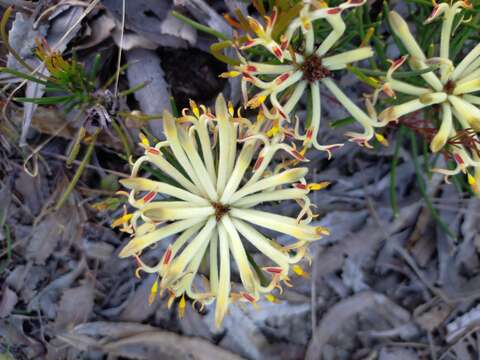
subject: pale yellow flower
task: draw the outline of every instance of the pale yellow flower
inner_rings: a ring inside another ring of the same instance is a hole
[[[254,303],[265,294],[272,301],[271,291],[280,286],[281,281],[288,282],[291,265],[299,262],[306,254],[308,244],[329,233],[325,228],[308,225],[313,217],[307,195],[310,190],[321,189],[325,184],[306,184],[307,167],[289,168],[287,161],[275,167],[273,172],[268,170],[274,156],[280,149],[295,155],[295,149],[280,142],[281,132],[269,139],[261,130],[268,127],[268,121],[259,120],[253,125],[246,119],[234,116],[233,109],[228,107],[223,97],[219,96],[216,101],[214,115],[204,107],[199,108],[191,102],[192,114],[184,110],[183,116],[176,118],[165,111],[163,119],[166,140],[152,148],[144,137],[142,144],[146,153],[134,163],[131,177],[120,182],[131,191],[128,202],[136,209],[130,221],[134,236],[120,252],[120,258],[134,256],[139,264],[138,271],[158,274],[159,282],[152,287],[152,298],[168,289],[172,303],[174,298],[181,298],[181,313],[185,306],[184,295],[203,305],[216,301],[215,317],[218,327],[226,314],[229,303],[239,301]],[[302,208],[298,219],[270,212],[254,209],[257,205],[287,200],[297,201]],[[149,267],[139,257],[149,247],[172,236],[176,237],[157,264]],[[246,241],[264,255],[265,265],[261,272],[270,279],[268,283],[263,283],[244,245]],[[263,234],[259,227],[291,236],[292,245],[282,246]],[[146,164],[159,170],[168,180],[162,181],[141,177],[140,170]],[[208,281],[201,287],[193,284],[202,262],[209,262]],[[232,291],[231,278],[231,256],[239,271],[242,287]]]
[[[298,103],[308,89],[311,97],[312,105],[311,124],[305,135],[300,136],[308,146],[312,145],[318,149],[328,151],[343,144],[320,145],[317,140],[321,117],[320,85],[323,84],[338,101],[363,128],[363,133],[350,132],[346,134],[353,141],[366,145],[374,135],[374,127],[382,126],[376,119],[373,113],[367,114],[350,99],[337,85],[332,76],[334,72],[344,69],[352,63],[373,57],[373,50],[369,47],[363,47],[337,54],[332,54],[336,45],[347,29],[341,14],[347,9],[363,5],[365,0],[349,0],[335,7],[329,7],[322,3],[314,1],[303,1],[303,7],[298,17],[294,18],[280,37],[280,43],[272,44],[271,32],[265,31],[261,35],[256,31],[258,39],[248,39],[247,46],[240,47],[241,50],[255,46],[262,46],[272,53],[280,60],[282,64],[273,64],[255,61],[255,57],[239,54],[241,65],[233,67],[233,71],[221,74],[226,77],[242,75],[242,90],[245,107],[257,108],[267,100],[283,123],[290,120]],[[313,26],[315,21],[326,21],[332,28],[331,32],[317,47]],[[291,42],[296,33],[302,34],[303,42]],[[267,29],[271,29],[277,16],[274,8],[273,21],[268,21]],[[254,94],[250,99],[248,85],[254,89]],[[255,22],[257,28],[261,27],[257,20],[250,19]]]
[[[449,141],[449,151],[453,156],[457,166],[453,170],[439,169],[434,170],[449,176],[462,172],[467,173],[468,168],[475,167],[474,174],[467,174],[472,187],[476,191],[477,174],[480,163],[480,155],[479,141],[477,133],[480,129],[480,97],[476,94],[480,89],[480,44],[476,45],[461,61],[456,64],[450,58],[450,43],[455,15],[462,13],[462,9],[472,7],[468,1],[458,1],[451,3],[444,2],[435,6],[431,16],[427,19],[426,24],[442,17],[442,24],[438,57],[430,58],[426,56],[410,31],[408,24],[397,12],[391,11],[389,15],[389,21],[393,30],[407,50],[408,54],[393,62],[387,74],[383,89],[388,96],[395,97],[398,92],[414,97],[412,99],[400,104],[389,107],[379,114],[378,118],[383,123],[397,120],[406,115],[435,105],[440,111],[440,125],[429,145],[432,152],[437,152],[444,149]],[[414,85],[402,80],[395,79],[394,72],[407,61],[412,70],[427,70],[418,75],[424,82],[423,86]],[[460,141],[460,129],[463,135],[468,134],[469,138],[470,148],[464,146],[466,141]],[[436,66],[438,70],[427,71],[430,66]]]

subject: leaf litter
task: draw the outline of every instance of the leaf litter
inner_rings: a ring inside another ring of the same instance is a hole
[[[250,306],[232,307],[221,329],[213,327],[213,311],[188,307],[182,321],[164,300],[150,305],[146,302],[154,277],[133,278],[134,263],[116,257],[126,239],[110,229],[107,212],[92,206],[114,193],[107,188],[100,193],[93,191],[107,169],[122,175],[129,172],[114,156],[122,150],[106,138],[100,141],[95,152],[95,161],[81,177],[78,187],[59,210],[54,212],[53,206],[67,185],[62,157],[74,136],[74,131],[53,139],[40,153],[37,176],[31,177],[23,172],[23,157],[1,150],[0,190],[0,358],[31,359],[35,358],[62,359],[86,358],[179,359],[475,359],[479,352],[480,309],[479,201],[457,192],[436,177],[426,178],[435,207],[455,236],[451,236],[438,224],[416,185],[417,176],[412,157],[401,141],[396,189],[399,212],[394,214],[388,197],[394,141],[389,148],[377,151],[355,147],[337,151],[330,162],[323,154],[313,154],[308,165],[317,180],[330,181],[331,186],[313,199],[320,216],[316,222],[329,228],[332,234],[320,246],[312,247],[312,266],[307,277],[296,277],[291,280],[295,286],[278,296],[279,304],[259,300],[257,309]],[[186,93],[205,93],[202,82],[187,83],[164,65],[163,57],[177,53],[178,70],[188,77],[193,70],[186,54],[195,54],[207,63],[215,60],[202,50],[203,35],[167,16],[172,4],[156,8],[154,2],[140,1],[134,3],[126,27],[125,58],[133,64],[120,79],[122,85],[136,85],[140,76],[150,83],[125,101],[123,108],[158,114],[170,105],[170,83],[182,80]],[[91,54],[102,51],[113,59],[117,55],[119,11],[117,2],[105,1],[72,30],[60,51],[78,50],[80,56],[92,58]],[[35,34],[49,35],[58,41],[83,13],[86,7],[66,3],[65,7],[45,18],[34,28],[34,14],[17,13],[10,35],[10,41],[28,61]],[[56,132],[64,119],[51,108],[36,109],[33,105],[23,113],[14,107],[8,115],[30,143],[39,144]],[[194,0],[173,2],[176,7],[219,32],[228,34],[229,28],[220,14],[235,7],[231,2]],[[327,99],[325,111],[339,118],[346,115]],[[28,81],[25,96],[39,92],[39,87]],[[161,121],[151,122],[151,131],[160,137]],[[341,141],[342,130],[329,131],[334,142]],[[221,90],[227,83],[215,78],[213,86]],[[290,215],[296,210],[286,206],[277,212]],[[59,125],[45,124],[55,117]],[[422,167],[425,159],[420,155],[416,159]],[[135,134],[139,130],[133,126],[127,130]],[[113,212],[119,214],[122,208],[117,206]],[[352,86],[351,94],[361,93]],[[10,57],[10,66],[18,67]]]

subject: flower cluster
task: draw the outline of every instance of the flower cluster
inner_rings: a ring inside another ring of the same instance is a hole
[[[233,109],[220,94],[216,101],[214,114],[204,106],[199,107],[191,101],[191,112],[186,109],[178,119],[165,111],[163,120],[166,139],[153,147],[143,138],[144,155],[134,163],[131,177],[120,182],[130,190],[129,203],[136,209],[134,213],[124,215],[115,225],[123,224],[123,230],[131,233],[133,237],[120,253],[120,257],[136,257],[138,264],[137,272],[159,274],[152,288],[150,301],[167,290],[170,295],[170,304],[178,297],[181,315],[185,306],[185,296],[202,305],[216,301],[215,318],[218,326],[226,314],[229,303],[237,301],[255,303],[262,295],[271,301],[275,300],[271,292],[283,283],[289,285],[290,272],[303,273],[297,263],[306,256],[308,244],[329,233],[325,228],[309,225],[313,217],[308,196],[309,191],[323,188],[325,184],[307,184],[304,178],[307,173],[306,167],[292,167],[304,158],[293,148],[283,143],[284,133],[278,130],[272,138],[265,135],[271,128],[272,121],[262,116],[253,125],[248,119],[235,115]],[[294,218],[255,209],[256,205],[287,200],[294,200],[302,207],[298,217]],[[158,264],[149,266],[140,258],[145,249],[173,235],[177,237],[167,247]],[[263,234],[252,225],[289,235],[295,240],[289,245],[283,246]],[[242,288],[231,289],[231,255],[239,271]],[[146,165],[162,173],[164,180],[155,180],[142,177],[140,173]],[[294,156],[294,160],[286,160],[269,169],[273,158],[281,149]],[[264,257],[261,269],[247,251],[246,242],[262,253]],[[197,282],[201,262],[207,260],[209,264],[208,280]]]
[[[223,74],[224,77],[242,76],[242,90],[245,107],[256,108],[264,104],[268,98],[274,113],[284,122],[289,122],[294,109],[308,88],[312,105],[310,129],[306,129],[306,134],[312,134],[308,140],[306,135],[300,137],[308,148],[311,144],[317,149],[326,151],[343,144],[319,145],[317,138],[321,117],[320,84],[324,85],[338,101],[364,129],[363,133],[350,132],[346,134],[353,141],[369,146],[368,142],[374,135],[374,127],[382,126],[372,114],[368,115],[346,96],[333,79],[334,72],[344,69],[351,63],[367,59],[374,55],[371,47],[365,46],[353,50],[337,53],[334,48],[345,32],[346,26],[341,16],[345,10],[363,5],[366,0],[350,0],[335,7],[329,7],[323,2],[305,1],[297,17],[292,18],[285,30],[275,36],[272,35],[279,17],[275,7],[270,16],[265,16],[265,27],[252,17],[248,17],[248,24],[255,37],[247,36],[245,41],[239,41],[238,54],[242,64],[233,67],[233,70]],[[255,46],[263,47],[277,59],[277,63],[254,61],[258,56],[241,53]],[[317,46],[318,41],[313,27],[316,21],[326,21],[332,29],[330,34]],[[368,106],[369,114],[374,107]]]
[[[461,61],[456,64],[450,58],[450,44],[455,16],[472,5],[466,1],[457,1],[452,4],[446,3],[436,4],[426,24],[442,17],[441,37],[438,57],[427,58],[403,18],[397,13],[393,11],[389,13],[389,21],[393,30],[409,53],[393,62],[387,73],[382,89],[389,97],[396,97],[396,93],[400,93],[410,96],[410,99],[402,103],[389,107],[379,114],[378,119],[383,123],[400,120],[403,116],[425,108],[432,107],[440,116],[441,121],[438,127],[429,129],[430,148],[433,153],[443,150],[449,153],[455,161],[456,165],[453,170],[439,169],[434,170],[449,176],[462,172],[467,174],[470,185],[476,191],[476,184],[480,176],[480,145],[477,133],[480,128],[480,97],[473,94],[480,90],[480,44],[476,45]],[[411,69],[418,72],[418,78],[425,85],[421,86],[405,81],[394,79],[395,71],[407,60]],[[472,175],[467,169],[472,167],[475,168]]]
[[[245,108],[257,109],[256,122],[245,118],[220,96],[216,100],[214,112],[194,102],[177,118],[165,111],[163,117],[166,140],[152,146],[143,135],[141,144],[146,152],[133,164],[131,177],[120,182],[129,190],[128,199],[135,212],[125,214],[113,224],[133,237],[120,253],[120,257],[134,257],[138,262],[137,274],[144,272],[157,275],[151,290],[149,302],[168,291],[170,306],[177,298],[181,317],[186,305],[186,296],[202,306],[216,301],[215,322],[220,325],[231,302],[255,303],[262,297],[275,302],[273,291],[289,284],[291,273],[306,275],[298,263],[308,257],[308,244],[329,233],[325,228],[309,225],[314,217],[308,194],[327,185],[306,182],[307,168],[297,165],[307,161],[305,154],[310,147],[327,151],[342,144],[320,145],[317,140],[321,115],[320,85],[324,86],[363,128],[363,132],[348,132],[349,139],[367,147],[373,135],[383,144],[387,141],[373,130],[414,112],[431,107],[440,115],[440,124],[422,129],[429,139],[432,152],[444,151],[452,156],[457,165],[453,170],[435,169],[447,175],[465,172],[474,190],[480,174],[480,151],[477,133],[480,129],[480,97],[473,94],[480,90],[480,45],[476,46],[455,66],[449,55],[455,16],[470,5],[466,0],[436,5],[427,23],[443,16],[439,56],[427,58],[403,19],[393,10],[389,15],[389,23],[409,54],[393,62],[372,96],[366,98],[366,114],[337,85],[331,75],[354,62],[367,59],[373,55],[372,48],[365,46],[339,53],[333,49],[347,29],[341,15],[345,10],[363,5],[366,0],[350,0],[331,8],[325,2],[304,0],[281,15],[274,6],[269,16],[264,16],[265,25],[251,17],[228,21],[247,33],[241,37],[236,36],[234,43],[240,60],[224,77],[240,76]],[[291,128],[291,117],[308,88],[311,102],[311,124],[303,127],[304,135],[298,122]],[[294,218],[255,208],[259,206],[282,201],[295,201],[300,207],[299,215]],[[172,236],[173,240],[165,244],[163,255],[157,264],[148,265],[144,254],[146,249]],[[377,114],[374,107],[381,91],[393,99],[399,92],[407,97]],[[416,78],[406,81],[395,78],[395,73],[407,60]],[[262,233],[261,228],[290,236],[293,240],[287,245],[281,244]],[[322,41],[316,38],[315,23],[321,20],[326,21],[332,30]],[[241,285],[231,286],[231,256],[238,270]],[[295,143],[287,144],[286,139],[303,141],[302,149],[297,150]],[[248,249],[255,249],[259,256],[252,256]],[[281,162],[280,151],[287,155]],[[476,168],[471,175],[469,167]]]

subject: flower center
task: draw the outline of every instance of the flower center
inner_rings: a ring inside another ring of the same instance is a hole
[[[303,73],[303,78],[310,83],[320,80],[325,77],[330,77],[331,71],[326,68],[322,65],[322,58],[315,54],[313,54],[306,58],[302,64],[301,63],[300,69]]]
[[[450,80],[444,85],[444,90],[448,95],[452,94],[455,88],[455,84],[454,81]]]
[[[230,207],[226,205],[224,205],[218,202],[213,202],[211,203],[215,211],[215,215],[217,222],[230,210]]]

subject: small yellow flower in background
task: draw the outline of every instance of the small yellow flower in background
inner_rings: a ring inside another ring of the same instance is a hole
[[[35,53],[38,58],[45,63],[45,66],[50,73],[54,75],[60,75],[63,73],[69,73],[72,69],[72,63],[64,59],[59,51],[53,51],[49,46],[45,39],[40,40],[39,38],[35,38],[34,40],[37,47],[35,50]]]
[[[216,101],[214,114],[204,107],[191,103],[192,114],[185,109],[178,119],[166,112],[163,117],[166,140],[153,146],[144,138],[140,141],[146,152],[134,164],[130,178],[120,181],[130,191],[129,202],[136,209],[129,219],[133,237],[120,253],[120,257],[135,257],[139,265],[137,272],[157,273],[160,279],[153,284],[149,302],[166,290],[170,293],[169,305],[178,297],[179,315],[184,316],[186,296],[202,306],[216,301],[215,320],[219,327],[231,302],[238,301],[255,304],[263,295],[269,301],[278,302],[271,292],[283,283],[288,284],[291,266],[298,263],[306,256],[309,243],[319,239],[329,232],[324,228],[309,225],[314,216],[309,208],[310,204],[307,194],[312,190],[324,188],[328,183],[307,184],[304,179],[308,170],[303,167],[290,168],[287,160],[269,170],[273,158],[280,149],[295,157],[296,163],[306,160],[295,149],[283,143],[284,134],[281,130],[270,138],[265,134],[273,124],[266,118],[253,124],[247,119],[233,116],[233,108],[229,109],[221,94]],[[302,207],[299,219],[254,209],[257,205],[288,200],[297,201]],[[142,262],[141,255],[147,248],[172,236],[176,236],[156,265],[150,266]],[[257,227],[292,236],[292,244],[283,246],[262,234]],[[163,174],[168,180],[158,181],[142,177],[141,171],[147,164]],[[247,241],[263,255],[262,268],[254,265],[244,245]],[[235,261],[242,285],[232,288],[231,279],[231,257]],[[208,282],[196,281],[202,261],[209,262]],[[299,266],[291,270],[302,276],[307,276]],[[123,216],[116,224],[124,224]],[[268,283],[260,281],[267,275]]]
[[[462,13],[463,9],[472,7],[468,1],[457,1],[452,3],[444,2],[435,5],[432,13],[425,23],[429,23],[442,17],[442,25],[438,57],[427,58],[412,34],[405,20],[396,11],[391,11],[389,15],[389,21],[393,30],[409,53],[393,62],[388,72],[382,90],[390,97],[395,97],[398,92],[415,97],[403,103],[389,107],[378,115],[379,122],[384,123],[396,121],[406,115],[433,106],[440,110],[440,126],[436,129],[431,137],[430,148],[432,152],[448,151],[457,164],[454,170],[440,169],[434,170],[449,176],[462,172],[466,173],[473,190],[477,191],[476,183],[478,179],[476,170],[480,165],[480,144],[477,133],[480,129],[480,96],[474,94],[480,91],[480,44],[476,45],[461,61],[456,64],[450,58],[450,42],[452,35],[455,16]],[[394,72],[407,61],[412,70],[426,70],[418,75],[423,82],[424,86],[414,85],[405,81],[395,79]],[[467,172],[470,167],[475,167],[473,175]],[[437,68],[428,71],[432,66]]]
[[[278,43],[271,35],[278,19],[276,7],[270,16],[266,18],[266,27],[262,27],[257,20],[249,17],[249,22],[257,37],[251,38],[239,46],[241,65],[233,67],[232,71],[222,74],[223,77],[242,76],[242,89],[245,107],[256,108],[268,101],[274,112],[281,121],[281,126],[290,121],[296,106],[308,88],[311,95],[312,105],[311,124],[305,135],[299,136],[307,147],[313,146],[318,149],[328,151],[343,144],[320,145],[317,140],[321,117],[320,85],[323,84],[334,96],[338,101],[364,129],[363,133],[349,132],[346,135],[359,144],[369,146],[368,142],[374,135],[373,128],[383,126],[370,111],[368,115],[349,99],[337,85],[332,76],[335,71],[345,69],[349,64],[373,57],[373,50],[368,46],[332,55],[335,46],[345,32],[346,26],[341,16],[345,10],[363,5],[366,0],[349,0],[336,7],[328,7],[325,2],[303,1],[303,6],[298,16],[293,18],[286,28],[278,37]],[[256,57],[244,51],[255,46],[264,47],[279,60],[280,64],[253,61]],[[326,21],[332,28],[331,32],[317,47],[313,24],[317,21]],[[303,41],[292,41],[297,34],[301,34]],[[249,84],[255,91],[249,99]]]
[[[80,86],[86,79],[85,70],[82,64],[73,59],[66,60],[59,51],[52,50],[49,46],[45,39],[34,38],[37,47],[36,47],[35,52],[36,56],[43,62],[51,77],[57,85],[59,84],[67,86],[73,84]]]

